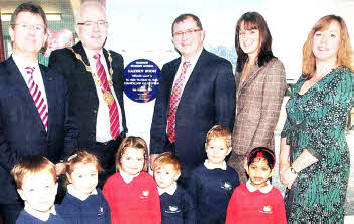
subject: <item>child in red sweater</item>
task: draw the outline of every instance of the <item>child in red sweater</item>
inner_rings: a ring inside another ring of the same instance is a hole
[[[251,151],[247,159],[247,165],[245,162],[245,168],[249,177],[249,180],[235,189],[229,203],[227,210],[226,224],[236,223],[243,224],[255,223],[260,224],[287,224],[284,202],[283,198],[279,190],[271,185],[268,179],[273,175],[276,158],[273,151],[264,147],[257,147]]]
[[[111,211],[111,218],[112,224],[123,224],[127,223],[132,224],[138,224],[142,223],[147,224],[157,224],[161,222],[160,203],[156,183],[152,176],[143,171],[144,165],[147,160],[148,153],[146,144],[144,140],[138,137],[127,137],[122,142],[117,152],[116,159],[116,168],[120,171],[108,179],[103,189],[103,193],[109,204]]]

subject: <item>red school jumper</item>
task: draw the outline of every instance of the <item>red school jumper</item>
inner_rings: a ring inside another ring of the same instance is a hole
[[[251,191],[247,188],[246,183],[244,183],[235,189],[231,198],[228,205],[227,211],[226,224],[238,223],[239,224],[248,224],[252,223],[263,224],[286,224],[287,222],[284,201],[280,191],[276,188],[270,185],[269,192],[262,193],[261,191],[253,189]]]
[[[123,179],[119,172],[109,178],[103,188],[103,193],[107,200],[110,207],[112,224],[142,224],[140,223],[149,224],[157,224],[161,222],[160,203],[156,184],[152,176],[143,171],[141,171],[139,175],[133,178],[131,182],[127,184]]]

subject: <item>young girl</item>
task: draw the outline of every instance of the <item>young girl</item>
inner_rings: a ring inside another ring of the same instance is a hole
[[[261,147],[257,147],[251,151],[244,166],[250,179],[235,189],[229,203],[227,210],[226,224],[237,223],[253,223],[282,224],[287,223],[284,202],[283,198],[279,190],[271,185],[269,178],[274,174],[275,158],[274,152],[267,148]]]
[[[103,189],[103,192],[111,208],[111,212],[112,224],[124,223],[135,224],[141,223],[148,224],[156,224],[161,222],[160,205],[159,197],[156,184],[151,175],[143,171],[144,165],[148,155],[147,146],[144,140],[138,137],[127,137],[122,142],[116,154],[116,168],[120,171],[108,179]]]
[[[61,204],[58,206],[57,211],[64,219],[66,223],[85,224],[109,224],[111,223],[109,206],[104,196],[99,188],[96,188],[98,183],[98,174],[102,169],[96,156],[83,150],[80,150],[68,158],[66,169],[66,176],[69,183],[67,186],[67,192]]]

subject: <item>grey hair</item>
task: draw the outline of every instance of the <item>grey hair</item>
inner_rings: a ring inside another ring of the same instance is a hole
[[[106,10],[105,6],[104,6],[98,1],[86,1],[84,2],[83,2],[77,10],[75,14],[75,23],[76,25],[79,21],[80,23],[80,17],[82,9],[89,5],[92,5],[100,7],[105,13],[106,15]]]

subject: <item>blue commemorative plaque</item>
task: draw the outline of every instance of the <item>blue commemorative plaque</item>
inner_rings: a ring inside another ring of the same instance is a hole
[[[156,64],[149,60],[145,59],[139,59],[130,63],[124,70],[124,76],[125,80],[124,85],[124,92],[128,98],[135,102],[141,103],[145,103],[150,101],[156,98],[157,90],[159,82],[160,74],[160,70]]]

